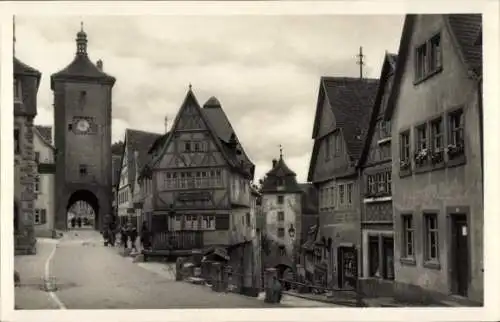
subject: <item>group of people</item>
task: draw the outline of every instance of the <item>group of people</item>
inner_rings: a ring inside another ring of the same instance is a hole
[[[109,244],[113,247],[118,233],[119,234],[120,246],[124,247],[124,249],[129,249],[133,250],[137,252],[138,250],[136,243],[139,234],[136,227],[132,222],[129,222],[125,225],[114,229],[109,224],[107,232],[104,236],[105,240],[105,244]],[[140,235],[140,242],[143,249],[149,249],[151,246],[151,234],[147,226],[147,222],[143,222]]]

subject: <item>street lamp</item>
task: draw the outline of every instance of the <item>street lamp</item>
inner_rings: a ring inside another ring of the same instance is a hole
[[[293,224],[291,224],[289,229],[288,232],[291,239],[294,240],[296,231],[295,232],[295,227],[294,229]]]

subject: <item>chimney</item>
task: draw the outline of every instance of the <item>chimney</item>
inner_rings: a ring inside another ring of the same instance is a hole
[[[98,69],[102,72],[103,70],[103,63],[101,59],[99,59],[96,64]]]
[[[164,121],[165,133],[169,132],[168,131],[168,116],[165,116]]]
[[[277,163],[277,161],[278,160],[274,159],[272,161],[272,167],[275,168]]]

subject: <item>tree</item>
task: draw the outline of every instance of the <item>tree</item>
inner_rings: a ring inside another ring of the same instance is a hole
[[[124,146],[124,142],[120,140],[120,141],[113,143],[111,147],[111,151],[113,155],[122,155],[123,153]]]

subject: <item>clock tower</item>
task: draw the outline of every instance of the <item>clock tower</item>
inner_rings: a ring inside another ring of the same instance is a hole
[[[78,201],[86,201],[94,209],[96,229],[101,229],[105,215],[111,214],[112,200],[111,124],[112,110],[112,89],[115,82],[115,78],[103,72],[102,63],[99,59],[96,65],[89,59],[87,51],[87,35],[84,31],[82,22],[82,29],[77,33],[76,44],[76,54],[73,60],[67,67],[51,76],[51,88],[54,94],[54,116],[56,159],[55,194],[56,205],[55,224],[57,229],[67,229],[68,211],[72,205]]]

